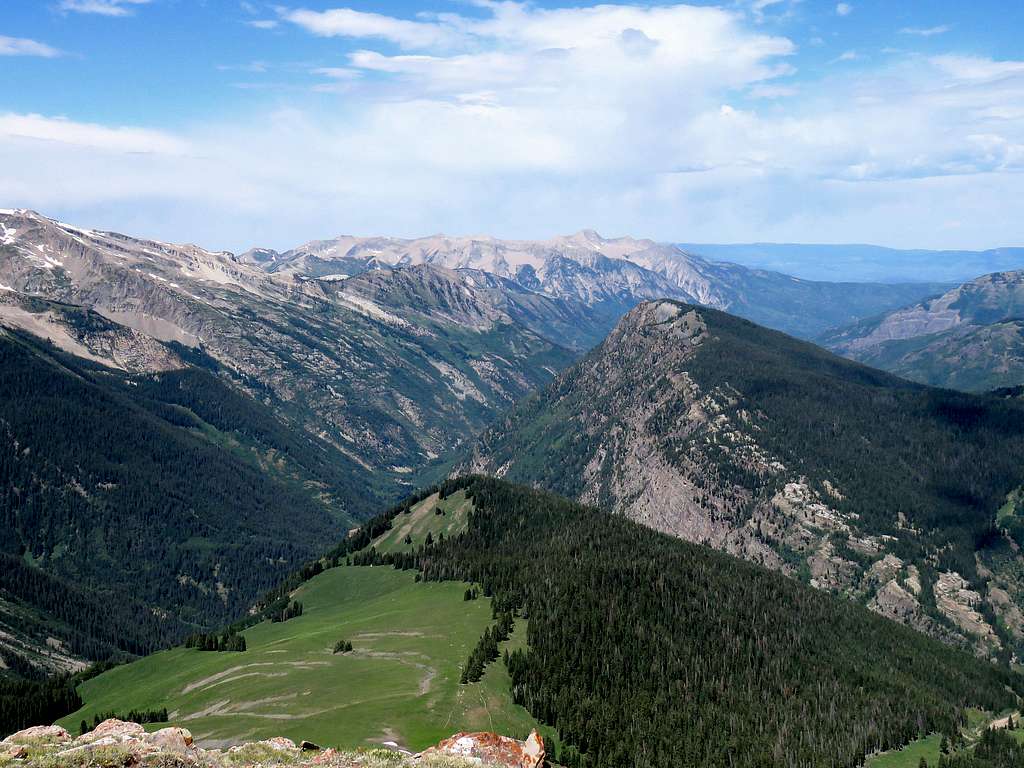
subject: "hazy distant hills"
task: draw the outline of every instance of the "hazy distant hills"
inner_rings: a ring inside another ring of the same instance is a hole
[[[619,513],[676,536],[720,548],[864,602],[878,612],[944,639],[962,638],[986,653],[1024,650],[1024,584],[1015,575],[1024,563],[1010,539],[996,528],[996,513],[1024,480],[1024,408],[1019,401],[926,388],[836,356],[817,347],[714,310],[662,300],[643,304],[627,315],[600,346],[483,433],[465,467],[540,486]]]
[[[840,354],[919,382],[971,391],[981,391],[1024,384],[1024,271],[989,274],[961,285],[939,296],[824,334],[820,339],[821,343]]]
[[[779,271],[810,280],[835,281],[915,282],[923,280],[953,283],[963,282],[987,273],[1024,268],[1024,247],[1006,247],[980,251],[958,250],[897,249],[861,244],[781,244],[777,243],[715,244],[681,243],[682,249],[713,259],[735,262],[753,268]]]
[[[486,273],[520,288],[584,306],[598,325],[585,349],[600,340],[621,315],[643,300],[670,297],[719,308],[808,339],[824,331],[940,292],[950,286],[934,282],[893,285],[804,281],[784,274],[711,261],[670,244],[628,237],[604,238],[590,229],[575,234],[542,241],[516,241],[482,237],[449,237],[442,235],[416,239],[341,237],[310,242],[283,253],[261,248],[248,251],[239,258],[274,274],[342,278],[374,269],[425,264]]]

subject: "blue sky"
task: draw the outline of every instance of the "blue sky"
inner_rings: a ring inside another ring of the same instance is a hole
[[[0,21],[0,207],[31,207],[77,223],[237,250],[256,244],[280,247],[343,233],[413,235],[439,232],[540,238],[581,228],[692,242],[868,242],[903,247],[974,248],[1024,244],[1019,208],[1024,189],[1024,3],[767,0],[655,5],[458,1],[268,3],[257,0],[5,0]]]

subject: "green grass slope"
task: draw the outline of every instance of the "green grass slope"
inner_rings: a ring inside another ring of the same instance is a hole
[[[302,586],[294,596],[304,604],[303,615],[283,623],[264,622],[245,631],[247,651],[239,653],[171,649],[110,671],[79,686],[85,706],[60,722],[71,730],[97,713],[168,707],[171,723],[189,728],[204,743],[231,743],[280,735],[327,745],[352,747],[390,741],[416,751],[459,730],[487,729],[524,737],[535,724],[529,713],[512,703],[508,674],[500,664],[492,665],[480,683],[459,686],[460,668],[491,619],[490,600],[463,601],[464,583],[416,583],[413,573],[378,567],[341,567],[325,571]],[[355,650],[345,654],[331,653],[336,640],[351,640]],[[525,627],[508,644],[521,644]]]
[[[429,533],[433,539],[437,539],[442,535],[446,537],[456,536],[466,529],[472,504],[462,489],[441,500],[436,493],[412,506],[407,513],[397,515],[392,523],[393,527],[373,541],[372,546],[380,552],[384,553],[409,551],[424,544]]]

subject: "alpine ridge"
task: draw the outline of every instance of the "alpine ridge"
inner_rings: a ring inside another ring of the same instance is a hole
[[[956,287],[936,297],[828,332],[820,338],[821,343],[840,354],[918,382],[970,391],[983,391],[1024,384],[1024,338],[1021,333],[1024,314],[1024,271],[1010,271],[985,275]]]
[[[462,468],[537,485],[627,516],[662,531],[731,552],[829,590],[851,596],[883,614],[951,642],[967,642],[984,654],[1012,654],[1022,647],[1024,620],[1016,601],[1022,593],[1012,504],[997,525],[997,513],[1024,480],[1024,414],[1019,401],[930,389],[842,359],[816,347],[714,310],[668,301],[646,302],[627,315],[599,347],[485,431]]]
[[[729,263],[711,261],[670,244],[629,237],[605,238],[591,229],[571,235],[536,241],[501,240],[491,237],[449,237],[441,235],[415,239],[343,236],[329,240],[315,240],[282,253],[257,247],[239,257],[272,273],[339,278],[375,269],[424,264],[485,272],[529,290],[589,307],[598,325],[592,335],[595,344],[611,329],[619,317],[642,300],[672,298],[725,310],[801,337],[813,337],[825,330],[934,294],[948,286],[931,283],[835,283],[800,280],[777,272],[752,269]]]

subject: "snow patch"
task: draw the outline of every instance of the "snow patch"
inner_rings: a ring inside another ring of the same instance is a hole
[[[10,292],[14,292],[14,289],[8,286],[1,284],[0,285],[0,291]]]
[[[0,236],[0,244],[5,245],[11,245],[17,240],[17,236],[18,229],[9,227],[6,224],[0,223],[0,229],[2,229],[2,236]]]

